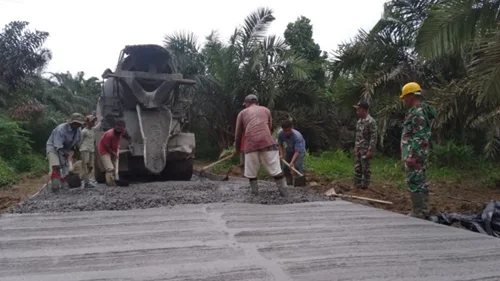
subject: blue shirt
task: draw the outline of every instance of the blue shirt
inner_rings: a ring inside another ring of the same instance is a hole
[[[69,151],[74,146],[80,142],[81,138],[81,128],[74,130],[71,127],[69,123],[64,123],[57,126],[52,132],[46,144],[47,151],[56,151],[60,149],[64,151]]]
[[[286,151],[289,152],[294,152],[298,151],[300,153],[305,153],[306,150],[305,145],[305,141],[303,137],[300,132],[294,129],[292,129],[292,133],[290,136],[286,136],[281,128],[278,134],[278,143],[279,145],[283,145],[284,141],[287,145],[286,146]]]

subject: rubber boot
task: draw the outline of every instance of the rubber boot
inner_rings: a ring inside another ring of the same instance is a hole
[[[285,178],[286,178],[286,182],[287,186],[293,186],[293,176],[291,175],[286,175]]]
[[[286,186],[286,182],[285,178],[280,178],[282,179],[276,179],[275,181],[281,196],[286,197],[288,196],[288,191]]]
[[[61,182],[59,178],[54,178],[52,179],[51,180],[51,191],[55,193],[56,193],[60,190],[61,186]]]
[[[107,173],[105,174],[106,184],[109,186],[116,186],[115,179],[114,180],[114,175],[111,173]]]
[[[257,180],[254,180],[250,181],[251,194],[252,193],[254,195],[258,195],[258,182]]]
[[[429,193],[427,189],[426,191],[425,191],[421,193],[422,201],[422,212],[425,219],[426,217],[426,220],[429,216],[428,201],[428,195]]]
[[[62,182],[62,189],[69,189],[69,185],[67,181],[63,181],[65,182]]]
[[[423,212],[423,206],[424,202],[423,201],[423,197],[421,192],[411,192],[412,210],[412,211],[410,214],[410,216],[418,218],[424,218]]]

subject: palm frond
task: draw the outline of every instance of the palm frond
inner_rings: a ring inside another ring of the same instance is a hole
[[[419,54],[426,58],[435,58],[445,54],[457,52],[475,36],[478,22],[481,20],[482,13],[477,4],[485,1],[475,0],[454,0],[450,1],[444,1],[431,6],[427,18],[424,22],[419,30],[416,42],[416,48]]]

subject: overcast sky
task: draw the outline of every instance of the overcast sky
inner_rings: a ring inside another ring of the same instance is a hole
[[[353,37],[359,28],[370,29],[380,17],[382,13],[384,0],[312,0],[304,1],[266,0],[234,1],[224,0],[192,0],[188,1],[164,0],[85,0],[0,0],[0,23],[2,27],[9,22],[15,20],[22,20],[30,22],[30,27],[49,32],[50,36],[45,45],[53,52],[53,58],[48,67],[48,72],[83,71],[88,75],[100,76],[106,68],[114,69],[120,51],[126,44],[161,44],[165,34],[182,30],[194,32],[202,43],[205,36],[209,35],[212,29],[218,30],[221,38],[226,39],[231,35],[235,27],[243,23],[245,17],[259,7],[267,7],[273,9],[276,18],[268,33],[282,36],[287,24],[294,21],[301,15],[308,17],[313,25],[314,38],[324,51],[331,52],[339,44]]]

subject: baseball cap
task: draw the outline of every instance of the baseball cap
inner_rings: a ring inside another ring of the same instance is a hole
[[[84,116],[82,114],[78,113],[73,113],[70,118],[70,122],[68,123],[75,123],[84,124]]]
[[[361,108],[366,110],[369,109],[369,104],[365,101],[361,101],[359,102],[355,105],[353,107],[357,108]]]
[[[244,104],[248,102],[256,102],[258,101],[258,97],[257,96],[253,94],[250,94],[246,96],[244,100]]]

